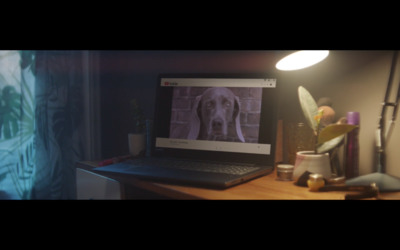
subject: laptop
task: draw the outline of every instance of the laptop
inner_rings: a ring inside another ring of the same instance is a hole
[[[274,168],[277,118],[278,84],[276,79],[262,75],[246,75],[165,74],[159,75],[156,90],[156,101],[151,150],[151,154],[123,162],[96,168],[95,171],[108,172],[131,175],[137,178],[157,182],[215,189],[225,189],[264,175],[270,174]]]

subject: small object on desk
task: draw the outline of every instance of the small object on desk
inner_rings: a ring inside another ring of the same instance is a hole
[[[326,184],[332,185],[339,184],[344,184],[346,179],[345,178],[344,176],[342,176],[338,177],[329,179],[326,180]]]
[[[101,166],[105,166],[120,162],[125,161],[134,157],[131,155],[124,155],[126,156],[121,156],[115,157],[108,159],[102,161],[98,163],[99,168]]]
[[[151,155],[152,136],[153,126],[153,120],[149,119],[147,119],[146,122],[146,149],[145,153],[146,157],[150,157]]]
[[[310,190],[310,191],[315,192],[319,190],[319,189],[325,185],[325,181],[324,180],[323,175],[319,174],[310,174],[308,179],[307,184]]]
[[[360,193],[354,194],[346,194],[345,197],[346,200],[351,200],[369,198],[379,198],[379,191],[378,187],[376,183],[372,183],[369,185],[350,186],[348,185],[329,185],[319,188],[318,192],[319,190],[320,192],[333,191],[356,191]]]
[[[284,181],[292,181],[293,177],[293,174],[294,166],[289,164],[278,164],[277,167],[277,180]]]
[[[311,172],[307,171],[305,171],[298,179],[294,184],[298,186],[307,187],[307,185],[308,187],[307,182],[309,178],[309,175],[312,174]]]
[[[350,179],[359,176],[359,127],[351,131],[347,135],[345,150],[345,175],[347,179]],[[350,124],[359,126],[360,122],[360,116],[359,112],[347,112],[347,123]]]

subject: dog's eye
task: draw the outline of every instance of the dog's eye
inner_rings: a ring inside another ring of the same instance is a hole
[[[225,101],[224,104],[225,107],[229,108],[231,105],[231,103],[229,101]]]
[[[208,109],[212,109],[214,106],[215,105],[214,102],[211,101],[206,103],[206,108]]]

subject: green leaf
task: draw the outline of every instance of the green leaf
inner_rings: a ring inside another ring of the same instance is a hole
[[[18,124],[20,117],[20,94],[17,93],[14,86],[7,85],[1,90],[0,99],[0,138],[9,139],[16,136],[19,130],[19,124]]]
[[[319,132],[318,144],[320,144],[324,143],[341,135],[343,135],[358,127],[356,125],[344,124],[332,124],[327,126]]]
[[[0,174],[0,182],[3,181],[8,173],[9,172],[4,172],[6,173]]]
[[[328,141],[318,146],[317,151],[317,153],[325,153],[331,150],[336,147],[341,143],[344,138],[344,135],[340,135],[342,136],[335,137],[335,138]]]
[[[312,96],[304,87],[300,86],[298,89],[298,95],[300,103],[301,108],[306,120],[307,124],[315,131],[317,130],[317,123],[314,117],[319,114],[318,113],[318,108],[317,104]]]

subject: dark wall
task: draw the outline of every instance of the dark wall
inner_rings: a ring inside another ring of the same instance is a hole
[[[264,73],[273,71],[276,60],[274,53],[263,51],[100,51],[101,113],[102,147],[102,157],[106,158],[121,155],[128,154],[128,148],[127,135],[132,127],[132,120],[129,115],[129,99],[136,98],[142,107],[147,118],[153,119],[155,96],[155,89],[158,74],[163,73]]]

